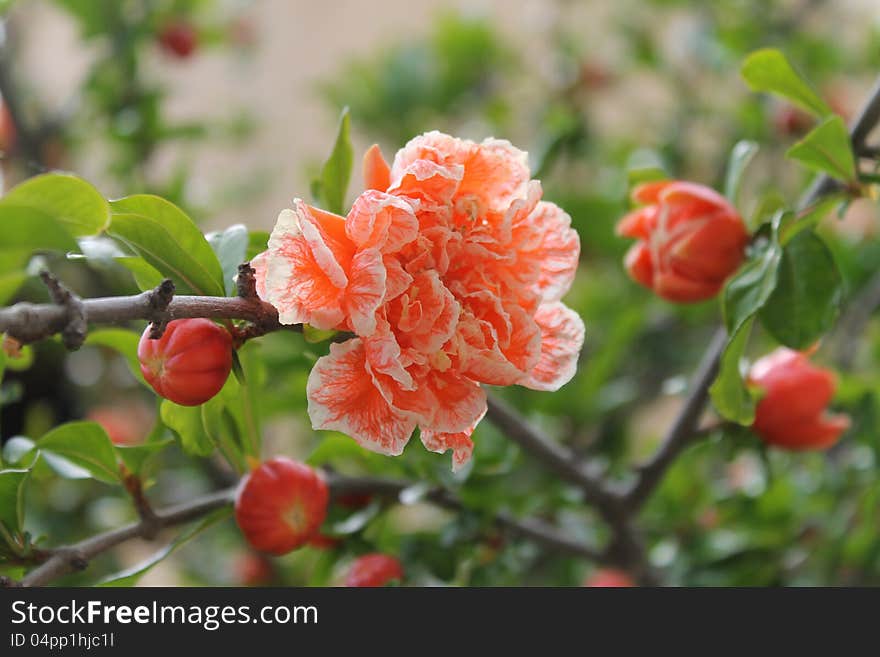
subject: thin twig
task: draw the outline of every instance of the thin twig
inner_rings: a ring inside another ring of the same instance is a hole
[[[155,511],[150,508],[148,514],[137,522],[93,536],[71,545],[54,549],[47,560],[29,572],[17,585],[22,586],[42,586],[73,572],[84,570],[94,558],[120,544],[136,538],[151,540],[160,530],[183,524],[199,518],[217,509],[232,504],[237,487],[230,487],[183,504]],[[567,536],[545,521],[535,518],[518,519],[502,510],[491,519],[494,526],[515,536],[531,540],[557,552],[593,560],[602,559],[600,551]],[[332,496],[336,497],[347,494],[372,494],[382,497],[397,499],[403,491],[412,487],[414,482],[390,480],[371,477],[348,477],[328,472],[327,477]],[[452,493],[441,488],[426,492],[424,499],[437,506],[455,511],[466,511],[466,506]]]

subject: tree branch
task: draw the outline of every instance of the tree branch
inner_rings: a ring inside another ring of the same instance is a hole
[[[252,322],[263,333],[284,329],[301,330],[300,326],[287,326],[279,323],[277,310],[270,304],[254,297],[173,296],[174,286],[170,280],[166,280],[153,290],[130,296],[97,298],[81,300],[70,292],[67,303],[58,297],[55,304],[36,304],[23,302],[7,308],[0,308],[0,333],[6,333],[23,344],[39,341],[58,333],[65,334],[74,321],[78,327],[76,336],[84,339],[86,324],[111,324],[133,320],[146,320],[161,328],[169,321],[185,318],[236,319]],[[76,316],[71,311],[71,304],[75,301],[77,309]],[[55,279],[43,277],[47,282]]]
[[[721,326],[716,332],[701,361],[690,392],[657,452],[641,470],[638,480],[626,496],[628,505],[637,511],[661,480],[666,470],[697,431],[696,427],[708,400],[708,390],[717,373],[721,355],[726,344],[726,330]],[[868,98],[851,126],[850,133],[854,152],[859,154],[865,146],[867,138],[880,120],[880,78],[878,78]],[[823,196],[837,190],[836,182],[826,174],[817,177],[802,197],[799,207],[807,208]]]
[[[155,511],[151,509],[145,514],[142,508],[137,509],[142,518],[137,522],[90,537],[72,545],[54,549],[43,563],[29,572],[17,585],[27,587],[45,585],[67,574],[85,569],[94,558],[120,544],[136,538],[152,540],[159,531],[195,520],[219,508],[232,504],[236,490],[234,486],[179,505]],[[492,522],[498,528],[515,536],[533,541],[549,549],[574,556],[594,560],[602,559],[602,554],[597,550],[565,535],[551,524],[537,518],[518,519],[502,510],[493,517]],[[333,498],[347,494],[372,494],[386,498],[397,499],[403,491],[413,486],[412,482],[369,477],[349,477],[332,473],[326,474]],[[455,511],[463,511],[467,508],[453,493],[438,487],[425,494],[425,500],[439,507]]]

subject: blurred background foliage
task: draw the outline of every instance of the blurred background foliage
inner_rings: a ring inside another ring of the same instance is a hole
[[[409,138],[431,128],[477,139],[494,134],[527,149],[547,197],[567,209],[582,239],[582,264],[567,302],[583,316],[588,334],[577,377],[553,395],[516,388],[497,390],[551,435],[618,478],[651,453],[681,403],[681,394],[720,317],[717,301],[682,308],[663,302],[630,281],[620,263],[628,244],[614,235],[614,223],[628,208],[627,193],[632,179],[655,169],[720,188],[729,151],[740,138],[758,141],[762,148],[747,174],[739,207],[745,218],[799,196],[809,179],[782,154],[811,127],[811,118],[780,101],[750,92],[737,74],[744,55],[762,46],[780,47],[842,117],[850,118],[880,68],[880,14],[872,3],[772,0],[568,2],[522,3],[533,30],[498,29],[513,3],[490,3],[484,13],[443,8],[432,21],[349,55],[338,55],[330,72],[308,91],[323,104],[328,126],[347,105],[358,145],[379,141],[388,157]],[[853,429],[827,453],[792,454],[766,448],[746,430],[718,432],[680,457],[641,515],[651,560],[674,585],[880,585],[880,417],[877,407],[880,323],[852,317],[870,304],[880,252],[875,201],[862,198],[820,227],[844,274],[847,303],[839,329],[823,341],[815,359],[839,370],[838,407],[853,415]],[[518,585],[578,585],[594,565],[543,553],[533,545],[486,532],[494,510],[542,515],[583,540],[599,541],[607,530],[577,495],[483,421],[476,433],[474,462],[460,476],[450,474],[448,458],[426,453],[417,440],[397,459],[369,454],[343,436],[312,433],[304,410],[307,372],[328,346],[285,333],[269,335],[250,347],[262,362],[260,399],[265,455],[285,454],[349,473],[368,473],[444,485],[456,490],[470,509],[457,517],[420,503],[418,486],[406,505],[354,504],[333,507],[325,532],[339,540],[268,561],[249,553],[231,521],[200,534],[145,577],[143,583],[204,584],[265,583],[312,585],[335,583],[346,563],[358,554],[378,550],[402,556],[409,584]],[[91,2],[56,1],[75,23],[83,49],[99,50],[71,105],[60,114],[43,114],[28,80],[16,72],[16,27],[25,27],[29,8],[9,2],[0,74],[6,105],[20,104],[24,125],[2,161],[8,184],[45,168],[89,169],[104,192],[158,192],[215,228],[218,205],[235,204],[248,228],[269,229],[275,215],[255,217],[246,209],[266,200],[273,171],[238,169],[237,183],[208,194],[194,194],[193,148],[244,148],[261,127],[246,105],[181,122],[168,117],[162,67],[143,70],[165,26],[182,21],[195,27],[199,47],[185,58],[165,52],[166,66],[221,48],[245,58],[262,40],[247,18],[256,8],[212,0]],[[31,367],[8,375],[2,386],[2,431],[8,452],[11,436],[37,437],[58,422],[89,416],[134,440],[170,435],[157,417],[157,400],[136,383],[116,351],[93,345],[68,355],[52,341],[34,347]],[[41,465],[27,499],[29,532],[53,541],[74,539],[134,518],[126,497],[97,482],[63,479]],[[219,486],[230,473],[219,459],[193,459],[174,445],[153,460],[150,494],[157,503],[178,501]],[[109,261],[101,266],[60,258],[47,264],[82,295],[125,294],[136,289],[128,272]],[[85,583],[149,556],[149,546],[119,549],[70,583]],[[153,167],[157,150],[176,140],[190,144],[176,161]],[[747,354],[754,359],[776,346],[768,335],[756,331]],[[45,300],[45,293],[31,277],[17,292],[15,299]],[[304,179],[316,171],[322,152],[297,155]],[[307,196],[307,189],[282,181],[288,196]],[[266,235],[252,230],[254,251]]]

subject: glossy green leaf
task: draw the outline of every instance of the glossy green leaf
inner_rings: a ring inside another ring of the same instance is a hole
[[[41,452],[62,457],[76,466],[85,470],[94,478],[107,483],[119,483],[120,475],[114,448],[104,429],[95,422],[78,421],[61,425],[51,430],[36,442],[36,446]]]
[[[784,247],[798,234],[806,230],[812,230],[827,216],[845,202],[845,197],[839,194],[832,194],[823,198],[797,215],[788,214],[779,229],[779,243]]]
[[[806,349],[831,328],[839,310],[842,296],[842,277],[832,254],[821,238],[813,232],[800,232],[784,249],[778,272],[776,288],[761,311],[760,316],[763,325],[779,342],[795,349]]]
[[[741,373],[740,366],[755,317],[748,317],[738,328],[729,341],[721,357],[719,373],[709,390],[711,399],[716,409],[725,419],[744,425],[750,425],[754,420],[755,404],[754,399],[745,384]]]
[[[807,111],[818,116],[824,116],[831,113],[831,109],[816,93],[811,86],[791,65],[783,53],[774,49],[763,49],[752,53],[746,58],[741,68],[741,75],[753,90],[776,94]]]
[[[148,461],[164,449],[174,443],[170,438],[153,442],[147,442],[138,445],[124,446],[115,446],[116,452],[122,462],[130,472],[137,474],[141,472]]]
[[[153,289],[159,285],[166,277],[143,258],[138,256],[129,256],[116,259],[118,263],[130,271],[138,288],[144,291]]]
[[[18,534],[22,532],[23,518],[23,503],[25,486],[30,473],[27,469],[2,469],[0,473],[0,522],[10,534]]]
[[[184,451],[192,455],[205,457],[213,453],[215,447],[203,425],[202,410],[200,406],[180,406],[168,400],[163,400],[160,409],[160,415],[163,423],[179,437]]]
[[[234,279],[237,275],[239,265],[246,261],[249,242],[249,237],[247,229],[244,225],[236,224],[223,231],[218,231],[207,234],[206,238],[213,249],[221,265],[227,294],[233,294],[236,288]]]
[[[786,157],[793,159],[810,169],[843,181],[856,181],[856,168],[849,133],[843,119],[838,116],[831,116],[821,123],[787,151]]]
[[[324,209],[339,214],[345,214],[345,199],[353,164],[353,149],[350,136],[350,117],[348,108],[344,108],[341,114],[338,126],[336,138],[331,154],[324,164],[319,178],[316,182],[315,189]]]
[[[73,175],[61,173],[47,173],[29,179],[16,186],[5,195],[3,202],[40,211],[56,220],[73,236],[96,235],[108,227],[110,218],[110,208],[106,199],[89,183]]]
[[[732,203],[736,205],[742,178],[747,167],[759,150],[758,144],[754,142],[744,140],[736,143],[731,151],[728,161],[726,172],[724,189],[726,198]]]
[[[781,249],[774,238],[755,258],[745,264],[726,286],[723,293],[723,311],[725,323],[729,335],[735,334],[742,325],[766,304],[776,285],[778,267],[781,259]]]
[[[147,559],[131,568],[110,576],[98,583],[97,586],[104,587],[130,587],[136,585],[138,581],[156,565],[197,535],[206,529],[228,518],[232,511],[231,506],[217,509],[183,532],[168,545],[155,553]]]
[[[77,243],[67,230],[51,215],[42,210],[12,203],[4,197],[0,201],[0,227],[3,237],[0,241],[0,252],[69,251],[77,249]]]
[[[159,272],[173,280],[181,293],[191,292],[202,295],[226,296],[222,268],[213,250],[199,229],[181,209],[160,197],[149,195],[136,195],[110,202],[113,213],[108,233],[122,242]]]

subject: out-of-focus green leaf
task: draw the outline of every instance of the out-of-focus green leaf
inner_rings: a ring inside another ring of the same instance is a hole
[[[845,202],[845,198],[839,194],[832,194],[823,198],[799,214],[786,216],[779,229],[779,243],[784,247],[796,236],[803,231],[813,229],[831,212]]]
[[[627,177],[629,187],[632,188],[640,184],[668,178],[668,174],[662,158],[656,151],[645,149],[637,149],[629,157],[626,164]]]
[[[166,277],[143,258],[138,256],[127,256],[116,259],[116,261],[131,272],[138,287],[143,291],[153,289],[159,285]]]
[[[0,473],[0,524],[12,535],[21,534],[23,522],[23,502],[25,485],[30,473],[27,469],[2,469]]]
[[[135,195],[111,202],[112,216],[109,234],[122,242],[162,274],[174,280],[179,292],[191,292],[202,295],[225,296],[223,271],[215,253],[199,229],[181,209],[160,197],[149,195]]]
[[[115,446],[116,452],[128,470],[133,473],[138,474],[143,470],[144,466],[150,459],[168,446],[174,442],[170,438],[153,442],[147,442],[138,445],[124,446]]]
[[[202,410],[200,406],[181,406],[165,399],[160,406],[160,415],[163,423],[179,437],[184,451],[192,455],[205,457],[213,453],[215,446],[210,437],[205,430],[202,417]]]
[[[314,191],[323,204],[323,208],[337,214],[345,214],[345,199],[353,164],[353,149],[350,136],[350,115],[347,107],[342,110],[332,152],[322,168],[320,176],[313,185]]]
[[[95,422],[76,421],[61,425],[51,430],[36,442],[36,447],[47,454],[60,456],[88,472],[94,478],[107,483],[119,483],[120,475],[113,445],[103,428]]]
[[[816,93],[808,83],[796,72],[782,52],[774,49],[763,49],[752,53],[746,58],[741,68],[741,75],[753,90],[757,91],[777,94],[805,110],[818,116],[824,116],[831,113],[831,109]]]
[[[98,587],[130,587],[136,585],[139,580],[156,565],[190,540],[206,529],[224,520],[231,515],[231,506],[217,509],[183,532],[171,543],[158,551],[142,563],[124,571],[112,575],[98,583]]]
[[[9,272],[11,273],[0,274],[0,305],[5,305],[10,301],[27,278],[27,275],[23,272]]]
[[[9,191],[4,197],[3,202],[22,207],[27,207],[41,212],[51,217],[65,228],[69,234],[77,237],[96,234],[107,228],[110,218],[110,209],[107,200],[89,183],[73,175],[60,173],[47,173],[26,180]]]
[[[725,322],[729,335],[735,334],[743,323],[760,310],[768,300],[776,285],[778,268],[782,256],[780,248],[775,238],[758,256],[746,263],[728,283],[723,292],[723,312]]]
[[[269,234],[267,231],[251,231],[249,234],[246,256],[247,260],[252,260],[257,255],[267,249],[267,245]]]
[[[206,238],[213,249],[221,265],[227,294],[233,294],[235,290],[235,278],[238,272],[238,266],[246,261],[249,238],[247,228],[241,224],[236,224],[223,231],[218,231],[207,234]]]
[[[786,152],[786,157],[796,160],[809,169],[822,173],[843,181],[856,181],[855,161],[847,128],[842,118],[838,116],[833,116],[826,119]]]
[[[780,342],[794,349],[803,349],[809,346],[830,329],[838,313],[842,295],[842,277],[833,256],[821,238],[813,232],[801,232],[785,247],[778,270],[776,287],[760,313],[762,324]]]
[[[744,425],[749,425],[754,421],[755,401],[744,383],[740,368],[740,363],[743,357],[754,320],[752,315],[741,324],[729,340],[721,357],[719,374],[715,381],[710,388],[710,396],[714,406],[722,416],[728,420]]]
[[[729,157],[726,172],[724,190],[727,199],[736,206],[741,182],[744,173],[749,164],[759,150],[758,144],[754,142],[744,140],[736,143],[732,149]]]

